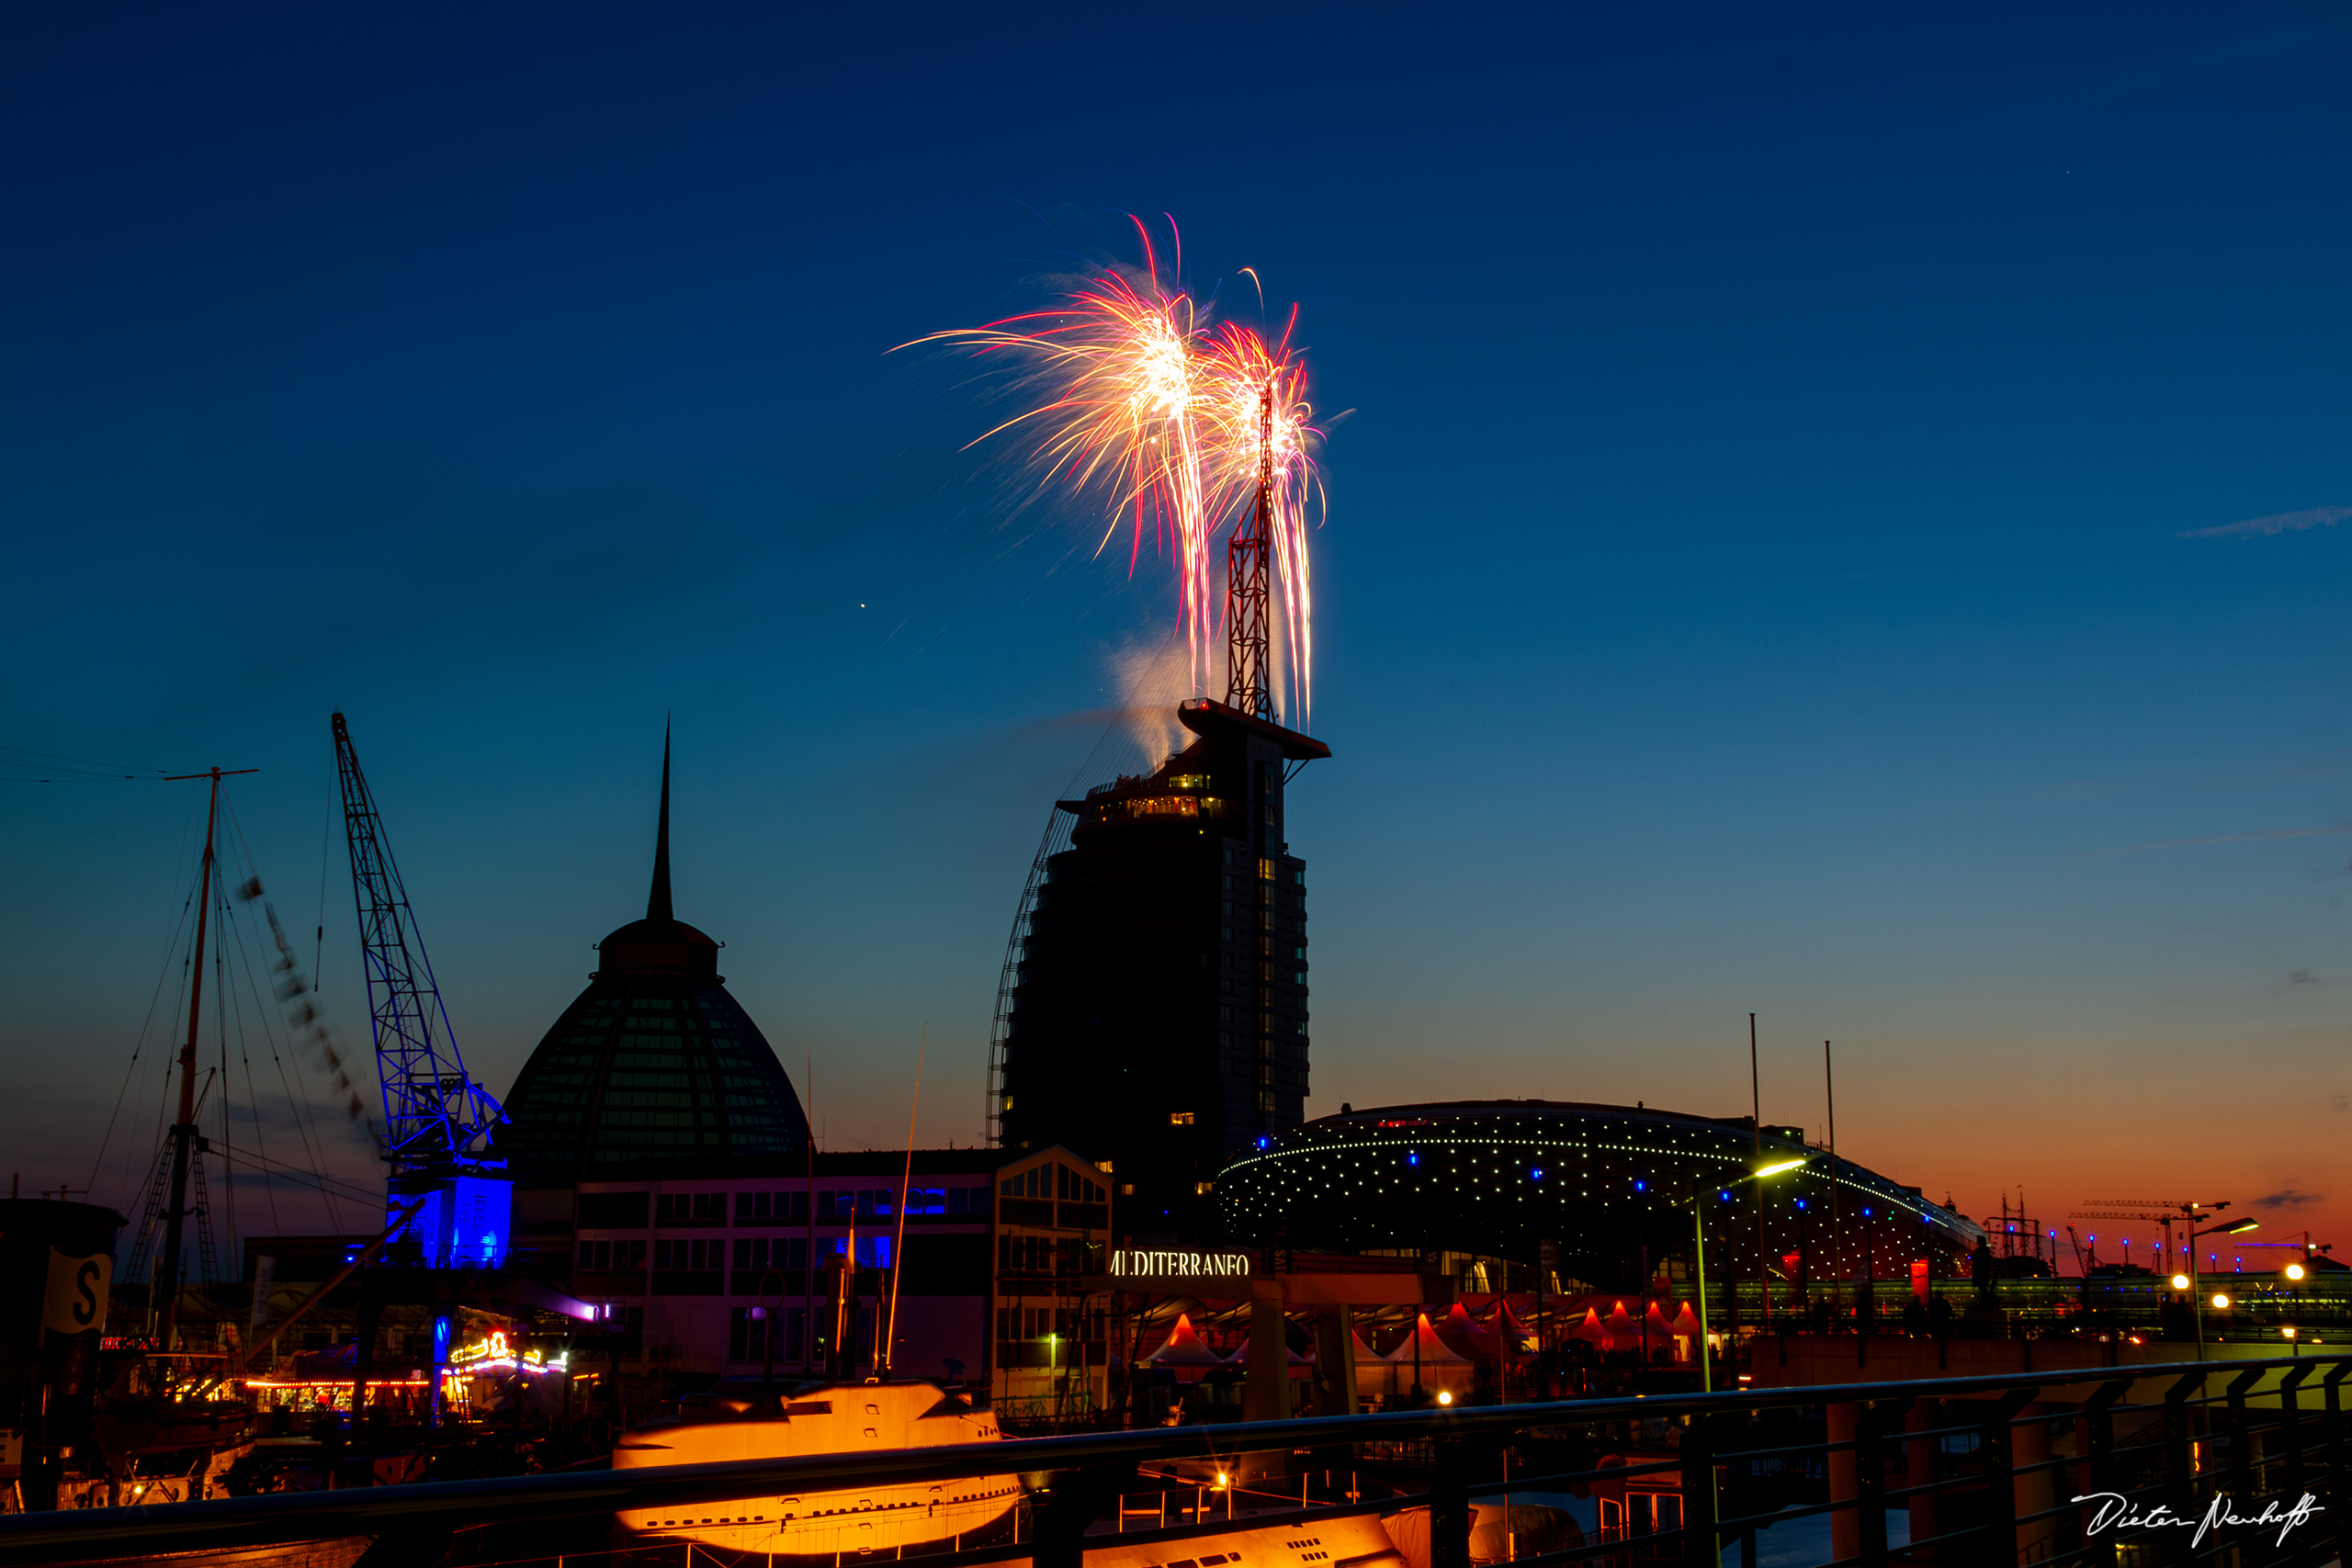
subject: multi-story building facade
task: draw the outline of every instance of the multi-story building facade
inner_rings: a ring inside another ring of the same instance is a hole
[[[1113,1220],[1107,1178],[1057,1147],[1008,1161],[999,1150],[917,1150],[904,1188],[905,1150],[820,1154],[812,1175],[750,1180],[723,1177],[582,1182],[575,1193],[570,1294],[605,1309],[625,1405],[639,1409],[726,1374],[872,1375],[886,1337],[893,1372],[956,1383],[1043,1412],[1099,1407],[1107,1397],[1103,1301],[1082,1294],[1080,1276],[1102,1273],[1102,1250]]]
[[[1051,856],[1028,921],[1003,1050],[1000,1125],[1009,1154],[1062,1145],[1113,1173],[1126,1231],[1141,1239],[1213,1235],[1219,1221],[1208,1196],[1218,1169],[1258,1140],[1300,1124],[1308,1084],[1307,948],[1305,866],[1284,840],[1284,786],[1295,765],[1330,754],[1323,743],[1211,701],[1192,701],[1178,715],[1197,739],[1147,776],[1123,778],[1058,806],[1074,816],[1068,849]]]

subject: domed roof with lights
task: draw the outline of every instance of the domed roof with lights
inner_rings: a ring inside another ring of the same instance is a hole
[[[1349,1252],[1457,1252],[1534,1262],[1542,1241],[1559,1245],[1562,1270],[1606,1290],[1642,1278],[1643,1266],[1690,1247],[1694,1197],[1707,1226],[1709,1267],[1734,1276],[1904,1279],[1923,1259],[1939,1278],[1958,1269],[1983,1229],[1909,1188],[1806,1142],[1802,1128],[1758,1126],[1748,1117],[1716,1119],[1650,1108],[1527,1100],[1419,1104],[1352,1110],[1262,1137],[1221,1172],[1213,1189],[1230,1235],[1245,1243]]]
[[[645,918],[619,927],[598,944],[600,964],[587,987],[550,1028],[514,1081],[494,1144],[517,1182],[526,1185],[651,1177],[784,1174],[803,1163],[808,1133],[804,1111],[784,1067],[752,1020],[727,990],[718,969],[718,942],[673,914],[669,852],[670,751],[666,736],[652,886]]]

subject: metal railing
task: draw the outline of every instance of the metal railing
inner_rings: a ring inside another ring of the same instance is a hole
[[[1759,1537],[1776,1562],[1870,1568],[1894,1562],[2102,1568],[2314,1568],[2344,1554],[2351,1509],[2342,1392],[2352,1353],[2293,1358],[2056,1370],[2047,1372],[1560,1402],[1118,1432],[760,1461],[548,1474],[0,1518],[0,1564],[62,1562],[361,1536],[404,1540],[408,1561],[439,1561],[458,1532],[729,1500],[1019,1472],[1028,1498],[1017,1543],[924,1556],[934,1568],[1033,1560],[1038,1568],[1081,1568],[1088,1546],[1135,1545],[1425,1507],[1431,1568],[1472,1568],[1476,1505],[1500,1497],[1615,1495],[1618,1513],[1556,1550],[1500,1555],[1528,1568],[1637,1568],[1759,1562]],[[1226,1518],[1120,1534],[1155,1467],[1208,1465],[1241,1476],[1243,1455],[1296,1483],[1256,1485],[1248,1507]],[[1316,1503],[1306,1477],[1331,1468],[1385,1475],[1390,1495],[1373,1500],[1366,1486]],[[1826,1518],[1827,1543],[1792,1557],[1789,1527]],[[710,1561],[757,1562],[762,1556],[672,1545]],[[503,1560],[553,1562],[551,1543]]]

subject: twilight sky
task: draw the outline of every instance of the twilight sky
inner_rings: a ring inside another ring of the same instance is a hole
[[[1070,254],[1133,256],[1122,213],[1175,214],[1200,292],[1251,265],[1301,316],[1329,442],[1330,524],[1317,540],[1317,732],[1335,750],[1293,789],[1293,847],[1309,862],[1316,1111],[1411,1098],[1538,1095],[1746,1111],[1747,1011],[1759,1013],[1765,1116],[1822,1130],[1821,1041],[1838,1042],[1840,1149],[1981,1216],[2018,1188],[2053,1227],[2081,1198],[2231,1198],[2278,1236],[2352,1221],[2352,728],[2343,591],[2352,577],[2352,132],[2340,110],[2352,18],[2338,6],[1286,8],[1254,31],[1102,9],[1046,26],[1001,7],[265,6],[15,7],[0,28],[0,491],[10,606],[0,621],[0,745],[147,768],[260,767],[230,798],[287,923],[326,926],[322,999],[348,1039],[365,1039],[327,715],[349,712],[471,1066],[499,1093],[594,965],[589,943],[643,909],[663,715],[675,719],[678,911],[729,943],[723,966],[841,1146],[896,1142],[925,1027],[924,1137],[978,1137],[987,1027],[1009,919],[1051,799],[1102,761],[1102,718],[1173,619],[1165,568],[1090,558],[1091,514],[1014,506],[956,369],[890,345],[1027,305]],[[87,1183],[192,872],[193,784],[0,783],[0,1143],[26,1186]],[[162,1023],[153,1024],[96,1191],[130,1206],[155,1130]],[[243,1229],[323,1224],[292,1195],[245,1191]]]

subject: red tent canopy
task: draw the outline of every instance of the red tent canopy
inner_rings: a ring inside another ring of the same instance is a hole
[[[1201,1340],[1190,1323],[1188,1314],[1180,1314],[1177,1323],[1163,1344],[1144,1359],[1148,1364],[1170,1366],[1223,1366],[1226,1360]]]
[[[1392,1362],[1411,1363],[1417,1361],[1423,1365],[1469,1362],[1474,1359],[1459,1353],[1446,1344],[1432,1327],[1427,1314],[1419,1314],[1414,1329],[1386,1359]]]
[[[1451,1307],[1437,1330],[1441,1337],[1468,1359],[1491,1359],[1498,1348],[1493,1336],[1476,1323],[1458,1299]]]
[[[1488,1332],[1499,1332],[1504,1335],[1508,1343],[1516,1348],[1533,1332],[1511,1312],[1507,1301],[1498,1296],[1488,1317],[1487,1327]]]

